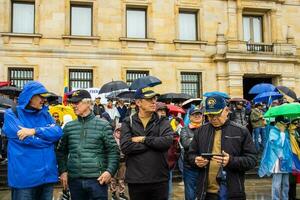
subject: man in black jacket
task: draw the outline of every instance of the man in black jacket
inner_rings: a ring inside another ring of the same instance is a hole
[[[232,200],[242,200],[246,199],[244,184],[245,176],[245,171],[249,170],[255,167],[256,163],[256,150],[249,132],[246,128],[229,120],[228,119],[229,108],[227,107],[224,99],[219,96],[213,96],[207,98],[205,102],[205,113],[208,117],[209,122],[198,129],[189,148],[189,160],[191,164],[195,164],[199,170],[199,177],[197,185],[197,196],[198,200],[215,200],[219,199],[221,185],[217,178],[220,174],[220,169],[223,169],[227,175],[227,179],[223,183],[225,182],[227,191],[227,199]],[[211,160],[209,157],[204,157],[203,153],[223,154],[220,156],[213,156]]]
[[[135,97],[139,112],[130,117],[125,118],[122,124],[121,131],[121,138],[120,142],[122,151],[126,157],[126,171],[125,180],[128,184],[130,199],[133,200],[167,200],[168,196],[168,188],[169,170],[167,160],[167,152],[173,141],[172,132],[169,121],[164,118],[159,118],[155,112],[156,106],[157,94],[149,88],[141,88],[136,91]]]

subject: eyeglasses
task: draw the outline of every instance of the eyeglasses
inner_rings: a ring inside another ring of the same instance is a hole
[[[217,117],[215,118],[217,118],[221,116],[222,112],[218,113],[220,114],[207,114],[207,117],[212,119],[213,118]]]
[[[55,118],[59,118],[59,116],[52,116]]]

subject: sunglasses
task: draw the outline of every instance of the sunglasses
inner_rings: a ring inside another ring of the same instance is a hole
[[[59,118],[59,116],[52,116],[55,118]]]

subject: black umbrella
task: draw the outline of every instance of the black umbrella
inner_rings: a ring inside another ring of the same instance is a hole
[[[126,100],[130,100],[129,101],[134,99],[135,97],[135,91],[124,91],[120,93],[117,95],[118,98]]]
[[[124,89],[128,89],[128,85],[125,82],[121,81],[111,81],[111,82],[104,84],[101,88],[99,92],[99,94],[107,93],[112,92],[118,90]]]
[[[145,76],[134,80],[130,87],[128,88],[131,90],[136,90],[140,88],[148,87],[152,87],[158,85],[162,83],[159,79],[153,76]]]
[[[276,87],[279,92],[283,93],[288,96],[294,99],[295,100],[297,100],[297,96],[295,92],[289,88],[285,86],[278,86]]]
[[[2,94],[9,95],[13,95],[17,96],[21,93],[22,89],[19,88],[14,86],[2,86],[4,87],[0,87],[0,93]]]
[[[14,101],[8,98],[1,96],[0,97],[0,107],[4,108],[8,108],[12,107],[16,105]]]
[[[187,94],[181,93],[167,93],[160,95],[158,99],[158,101],[165,102],[169,101],[170,102],[174,102],[185,101],[191,98],[193,98],[192,96]]]

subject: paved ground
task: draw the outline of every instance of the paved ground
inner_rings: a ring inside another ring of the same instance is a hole
[[[246,186],[247,200],[271,200],[271,179],[267,178],[263,178],[265,179],[250,179],[246,180]],[[173,186],[173,200],[182,200],[184,199],[184,195],[183,190],[184,192],[184,186],[180,186],[178,183],[174,183]],[[0,200],[10,200],[10,191],[0,191]],[[61,193],[61,188],[56,188],[55,191],[54,196],[54,200],[58,200],[58,198]],[[297,195],[299,198],[300,194],[300,184],[297,188],[297,191],[299,195]]]

